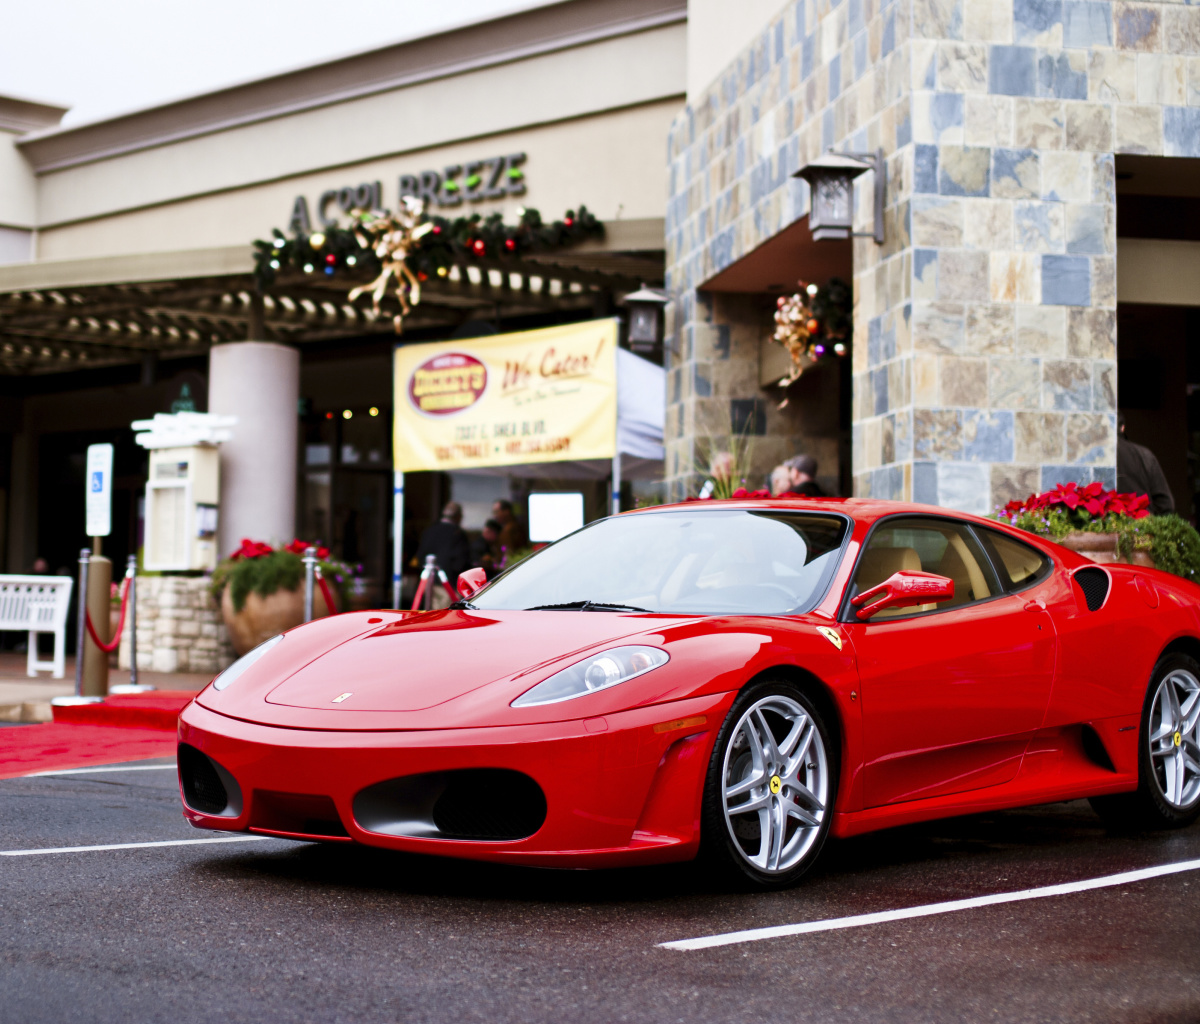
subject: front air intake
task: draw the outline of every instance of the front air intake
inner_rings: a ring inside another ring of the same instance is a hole
[[[187,744],[180,744],[178,750],[178,769],[186,803],[195,810],[209,815],[221,815],[229,805],[229,794],[214,763],[199,750]]]
[[[547,803],[541,787],[530,776],[508,769],[461,769],[400,777],[376,784],[361,791],[352,802],[355,821],[366,831],[399,836],[479,841],[512,841],[528,838],[541,828],[547,816]]]
[[[1074,581],[1083,594],[1088,610],[1094,612],[1102,607],[1108,594],[1110,583],[1108,574],[1102,569],[1095,567],[1087,567],[1077,571],[1074,575]]]

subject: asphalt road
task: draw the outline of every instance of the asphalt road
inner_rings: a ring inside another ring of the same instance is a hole
[[[596,873],[532,871],[275,840],[0,857],[0,1017],[5,1023],[83,1021],[189,1022],[193,1021],[436,1022],[898,1021],[1194,1022],[1200,1020],[1200,870],[1123,885],[886,923],[689,951],[659,948],[659,943],[743,929],[884,911],[1068,882],[1200,858],[1200,826],[1165,834],[1109,835],[1084,802],[1074,802],[896,830],[830,845],[818,870],[795,890],[762,896],[720,890],[686,867]],[[182,820],[172,770],[0,780],[0,851],[203,838]]]

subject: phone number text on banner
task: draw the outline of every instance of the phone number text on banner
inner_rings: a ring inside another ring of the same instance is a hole
[[[397,346],[394,358],[394,467],[401,471],[445,470],[613,457],[615,449],[617,402],[616,371],[617,321],[608,319],[462,341]]]

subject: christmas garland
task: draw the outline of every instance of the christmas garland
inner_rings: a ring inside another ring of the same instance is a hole
[[[517,224],[505,224],[499,212],[485,217],[477,213],[452,219],[420,216],[421,226],[432,225],[413,240],[402,262],[418,280],[447,275],[451,266],[466,259],[496,259],[561,248],[588,238],[604,236],[603,224],[582,204],[577,211],[568,210],[563,218],[546,224],[536,209],[522,209]],[[290,238],[276,228],[272,240],[254,240],[255,277],[260,292],[270,287],[285,267],[305,273],[321,273],[330,277],[346,269],[378,276],[382,263],[372,247],[362,242],[364,230],[369,233],[372,223],[390,216],[380,211],[356,213],[353,227],[337,226]]]

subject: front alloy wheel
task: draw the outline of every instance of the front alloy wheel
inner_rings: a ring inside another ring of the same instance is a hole
[[[1155,667],[1145,698],[1139,736],[1139,784],[1136,792],[1091,798],[1092,807],[1110,824],[1120,827],[1172,828],[1188,825],[1200,815],[1200,663],[1184,654],[1167,654]]]
[[[711,762],[705,800],[704,841],[709,858],[761,886],[783,886],[793,883],[816,859],[829,829],[835,785],[834,762],[825,724],[808,695],[786,683],[754,686],[736,702],[720,732]]]

